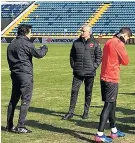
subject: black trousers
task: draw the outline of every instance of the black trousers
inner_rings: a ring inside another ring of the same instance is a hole
[[[20,115],[19,113],[18,125],[16,126],[20,127],[24,127],[25,125],[25,120],[30,103],[32,95],[33,87],[33,77],[31,75],[25,74],[21,74],[17,75],[15,74],[11,74],[12,85],[12,89],[11,98],[8,106],[7,115],[7,125],[10,129],[13,125],[14,112],[17,104],[20,98],[21,98]]]
[[[91,101],[92,94],[92,90],[94,81],[94,77],[88,77],[90,76],[85,77],[79,76],[74,75],[72,85],[71,94],[70,105],[69,109],[69,113],[73,113],[75,109],[76,104],[78,96],[78,93],[82,82],[84,81],[85,87],[85,100],[84,109],[84,113],[88,113]]]

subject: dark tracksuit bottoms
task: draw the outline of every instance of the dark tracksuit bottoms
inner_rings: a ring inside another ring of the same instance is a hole
[[[116,127],[115,122],[115,116],[116,102],[105,102],[104,105],[103,109],[100,116],[100,120],[98,130],[100,132],[104,132],[104,129],[108,119],[109,119],[110,125],[111,129],[112,128]]]
[[[107,82],[102,80],[101,81],[101,89],[102,97],[102,101],[104,101],[104,106],[100,116],[100,120],[98,130],[100,132],[104,132],[104,129],[108,119],[109,119],[110,125],[111,129],[112,128],[116,127],[115,120],[115,115],[116,105],[116,101],[118,93],[118,83]]]
[[[70,105],[69,109],[69,113],[74,113],[75,108],[78,96],[78,93],[82,82],[84,81],[85,87],[85,100],[84,109],[84,113],[88,113],[91,101],[92,94],[92,90],[94,81],[94,77],[86,76],[78,76],[74,75],[72,85],[71,94]]]
[[[17,104],[20,98],[21,98],[20,114],[19,115],[18,125],[16,126],[20,127],[24,127],[25,125],[25,120],[30,103],[32,95],[33,87],[33,79],[32,75],[22,73],[18,75],[16,74],[11,74],[12,84],[12,89],[11,98],[8,106],[7,117],[7,124],[9,128],[13,126],[13,124],[14,112]]]

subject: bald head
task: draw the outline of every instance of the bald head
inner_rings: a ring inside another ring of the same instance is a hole
[[[92,34],[92,28],[90,26],[86,25],[84,25],[81,30],[81,37],[85,38],[87,40],[89,37],[90,39],[90,35]]]

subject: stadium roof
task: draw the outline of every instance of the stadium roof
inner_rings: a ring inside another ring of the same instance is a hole
[[[28,4],[32,1],[1,1],[0,3],[1,5],[6,4]]]

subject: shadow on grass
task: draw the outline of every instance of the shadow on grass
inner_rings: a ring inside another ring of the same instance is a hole
[[[126,122],[128,120],[132,120],[134,124],[134,118],[129,119],[131,118],[121,118],[121,123],[117,123],[116,125],[118,129],[126,133],[133,134],[135,134],[135,127],[125,124],[120,124],[125,122],[124,121]],[[75,125],[82,127],[92,129],[97,129],[98,131],[98,128],[99,122],[88,122],[86,119],[85,121],[79,120],[71,119],[68,121],[74,122],[77,124]],[[106,123],[105,130],[107,129],[108,130],[112,130],[110,128],[110,124],[108,123]],[[120,121],[119,117],[117,120],[116,118],[116,121]]]
[[[135,115],[135,110],[123,108],[121,107],[116,107],[116,112],[120,112],[124,114],[125,115]]]
[[[125,132],[126,133],[134,133],[135,129],[135,127],[129,126],[130,125],[126,125],[124,124],[134,123],[135,118],[133,117],[127,117],[122,118],[116,118],[116,121],[120,122],[123,124],[117,123],[118,128]],[[50,115],[54,116],[63,117],[65,114],[65,112],[55,111],[47,109],[42,108],[30,107],[29,110],[29,112],[33,112],[42,114],[46,115]],[[95,129],[98,128],[98,122],[88,122],[88,120],[83,120],[83,122],[81,118],[80,120],[75,120],[74,118],[72,119],[71,119],[68,121],[75,122],[77,126],[85,127],[86,128],[91,128]],[[135,110],[127,109],[121,107],[117,107],[116,110],[116,112],[121,112],[125,115],[135,115]],[[92,108],[104,108],[101,106],[92,106]],[[110,129],[109,124],[108,122],[105,129]],[[74,115],[77,116],[81,116],[79,115]],[[20,108],[18,107],[17,107],[18,109]],[[98,117],[99,119],[99,116]]]
[[[135,97],[135,93],[120,93],[118,94],[129,95],[134,95]]]
[[[1,131],[5,131],[6,133],[6,127],[2,126],[1,127]]]
[[[125,132],[126,133],[128,133],[135,134],[135,127],[127,125],[127,124],[131,124],[129,123],[134,124],[135,122],[135,117],[132,116],[135,116],[135,110],[123,108],[121,107],[116,107],[116,112],[121,112],[122,114],[131,116],[133,117],[129,117],[117,118],[116,116],[116,123],[117,121],[122,123],[118,123],[116,124],[118,128],[119,129]],[[91,106],[94,108],[104,108],[101,106]],[[107,129],[109,127],[109,123],[107,126],[108,126]],[[90,125],[86,125],[86,127],[88,126]]]
[[[89,128],[96,129],[98,128],[98,126],[99,123],[97,122],[87,122],[90,120],[80,120],[70,119],[69,121],[73,122],[78,126],[85,127],[83,128],[87,128],[91,129]],[[108,126],[107,125],[107,127],[108,127]]]
[[[135,134],[135,127],[132,127],[128,125],[118,123],[117,126],[117,128],[126,133],[133,134]]]
[[[67,112],[63,112],[55,111],[43,108],[31,107],[29,108],[29,112],[31,112],[38,113],[46,115],[58,116],[62,118]],[[16,109],[20,110],[20,106],[17,106]],[[74,114],[74,116],[79,116],[81,115]]]
[[[116,107],[116,112],[120,112],[124,114],[125,115],[135,115],[135,110],[124,108],[120,107]],[[90,106],[93,108],[99,108],[103,109],[103,106]],[[116,104],[116,106],[117,106],[117,105]]]
[[[125,115],[135,115],[135,110],[123,108],[121,107],[116,107],[116,112],[120,112],[124,114]],[[103,109],[103,106],[90,106],[93,108],[99,108]],[[128,121],[127,119],[127,123],[130,123],[130,117]],[[132,120],[131,118],[131,122],[132,124]]]
[[[116,120],[122,123],[128,123],[130,120],[130,123],[134,124],[135,122],[135,117],[127,117],[123,118],[116,118]]]
[[[53,126],[54,125],[49,125],[45,123],[42,124],[37,121],[31,120],[30,120],[26,121],[26,123],[27,125],[32,127],[42,129],[40,130],[45,130],[57,133],[68,134],[72,136],[77,139],[78,139],[92,143],[94,143],[96,142],[92,140],[84,137],[81,135],[80,134],[90,135],[94,136],[94,134],[85,132],[71,130],[71,129],[62,128]]]

